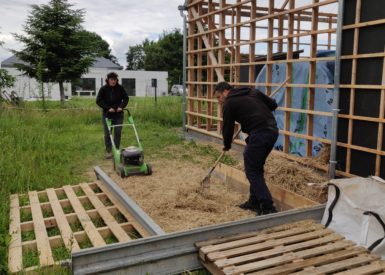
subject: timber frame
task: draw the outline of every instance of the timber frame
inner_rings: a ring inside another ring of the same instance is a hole
[[[318,117],[332,118],[334,112],[315,109],[315,94],[317,89],[349,89],[347,112],[338,114],[338,121],[347,120],[346,138],[337,140],[337,151],[342,149],[343,153],[337,153],[338,158],[337,175],[349,176],[356,175],[364,176],[368,174],[385,177],[385,166],[380,163],[385,153],[383,142],[383,129],[385,105],[385,87],[384,83],[385,64],[382,69],[382,80],[376,85],[369,82],[358,84],[356,80],[358,64],[362,59],[379,59],[382,63],[385,56],[383,51],[379,52],[361,53],[359,45],[359,34],[361,29],[385,25],[385,19],[374,18],[362,20],[360,15],[364,7],[359,0],[354,1],[356,15],[353,22],[343,22],[342,32],[353,32],[353,51],[347,55],[343,50],[341,56],[329,56],[319,57],[316,53],[320,50],[337,50],[337,29],[339,0],[191,0],[187,0],[188,15],[187,26],[188,30],[187,39],[187,93],[186,126],[187,130],[221,138],[222,119],[221,108],[214,96],[214,85],[221,81],[226,81],[235,87],[250,86],[265,86],[267,95],[278,89],[284,94],[284,105],[277,108],[277,112],[283,113],[284,127],[280,129],[280,134],[283,139],[282,153],[290,158],[296,158],[289,154],[291,139],[296,138],[302,139],[306,149],[305,157],[312,157],[313,142],[320,142],[328,146],[332,143],[331,139],[318,136],[314,133],[314,120]],[[349,70],[351,77],[349,84],[342,81],[338,88],[333,84],[318,84],[317,79],[317,62],[326,61],[335,61],[337,58],[352,64]],[[376,104],[379,111],[373,116],[357,115],[355,111],[357,93],[362,90],[379,94]],[[375,146],[369,146],[354,140],[354,125],[361,121],[377,124],[373,133]],[[371,155],[375,159],[369,170],[362,173],[358,170],[351,169],[351,164],[355,160],[351,153],[357,151]],[[306,83],[300,83],[292,78],[293,64],[305,61],[309,67],[309,75]],[[303,108],[294,108],[292,102],[295,88],[307,89],[307,99]],[[291,118],[293,114],[302,114],[306,120],[306,133],[297,133],[291,126]],[[272,71],[274,64],[284,64],[286,71],[286,79],[285,84],[273,82]],[[266,70],[265,83],[256,83],[256,66],[264,66]],[[321,169],[327,171],[329,166],[325,165]],[[239,139],[235,143],[244,144]]]

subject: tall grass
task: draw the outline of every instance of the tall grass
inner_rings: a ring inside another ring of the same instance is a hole
[[[35,110],[41,108],[40,102],[24,102],[24,108],[16,109],[10,109],[0,106],[0,198],[1,202],[0,207],[0,275],[7,271],[7,247],[9,243],[8,229],[9,223],[9,195],[15,193],[24,193],[30,190],[40,190],[52,187],[58,187],[68,184],[75,184],[86,180],[85,171],[98,164],[103,157],[104,152],[103,133],[101,121],[101,113],[95,104],[95,99],[73,99],[65,103],[65,108],[60,108],[59,102],[46,102],[47,111]],[[152,152],[169,144],[181,143],[182,139],[175,128],[181,126],[181,97],[160,97],[156,104],[153,98],[130,98],[129,108],[134,117],[145,151]],[[123,131],[122,143],[127,142]]]

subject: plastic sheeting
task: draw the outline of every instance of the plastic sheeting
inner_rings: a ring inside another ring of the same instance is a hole
[[[331,112],[334,98],[334,89],[329,89],[317,88],[315,91],[315,103],[314,110],[318,111]],[[321,61],[316,63],[316,84],[334,84],[334,61]],[[332,118],[323,116],[314,116],[313,127],[313,135],[320,138],[331,139],[331,130]],[[309,62],[292,63],[293,68],[292,71],[291,82],[297,84],[307,84],[309,79],[309,70],[310,66]],[[291,113],[290,120],[290,131],[296,133],[303,134],[307,134],[307,115],[302,113]],[[308,109],[307,104],[309,93],[308,88],[292,88],[292,108],[299,109]],[[289,153],[301,156],[306,156],[306,141],[300,138],[290,137],[290,144]],[[272,83],[283,83],[286,79],[286,64],[273,64],[272,69]],[[285,87],[283,87],[274,96],[279,106],[285,106]],[[279,129],[284,129],[284,112],[280,111],[275,111],[275,117],[277,121]],[[322,143],[313,141],[312,155],[316,156],[324,146]],[[256,79],[256,83],[264,83],[266,78],[266,66],[264,66]],[[283,136],[280,135],[275,145],[275,149],[283,150]],[[334,55],[334,51],[326,51],[318,54],[318,56],[329,56]],[[267,91],[265,86],[256,84],[256,88],[263,92]]]
[[[370,178],[355,178],[331,180],[328,192],[328,201],[326,205],[325,212],[322,220],[322,224],[358,244],[364,246],[384,259],[385,257],[385,223],[385,181],[375,176]]]

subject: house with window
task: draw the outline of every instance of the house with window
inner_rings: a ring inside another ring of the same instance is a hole
[[[99,57],[95,59],[93,65],[89,68],[89,72],[83,75],[79,80],[67,83],[64,86],[66,99],[75,96],[96,96],[99,90],[105,83],[105,79],[107,74],[112,71],[116,72],[119,76],[119,82],[125,89],[129,96],[137,96],[141,97],[148,96],[164,96],[168,95],[168,83],[167,85],[168,72],[164,71],[147,71],[141,70],[137,71],[121,70],[124,68],[116,64],[107,59]],[[16,77],[16,81],[13,87],[6,89],[10,92],[14,90],[17,95],[25,100],[32,100],[41,98],[41,86],[36,79],[30,78],[17,69],[15,65],[24,62],[13,56],[1,62],[1,68],[6,69],[9,74]],[[43,83],[44,95],[46,99],[55,100],[60,100],[59,84],[55,83]]]

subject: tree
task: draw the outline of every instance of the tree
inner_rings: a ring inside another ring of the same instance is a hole
[[[125,69],[130,70],[137,70],[144,69],[144,51],[143,44],[138,44],[134,46],[129,46],[129,49],[127,53],[126,52],[127,68]]]
[[[181,79],[183,62],[183,36],[178,29],[174,29],[173,31],[169,32],[165,32],[160,36],[158,41],[150,43],[144,46],[145,58],[145,70],[161,70],[168,71],[169,76],[168,81],[169,86],[176,83],[180,83]]]
[[[9,88],[13,86],[16,79],[5,70],[0,68],[0,91],[4,88]],[[1,48],[4,42],[0,40],[0,46]]]
[[[16,79],[11,75],[4,69],[0,69],[0,90],[2,90],[4,88],[9,88],[13,86]]]
[[[23,29],[26,35],[14,34],[16,39],[26,46],[20,51],[13,50],[12,52],[19,58],[28,64],[18,64],[17,67],[31,77],[37,78],[37,70],[39,62],[43,63],[45,67],[42,77],[43,81],[48,82],[55,82],[59,83],[61,101],[64,106],[64,82],[79,78],[82,74],[86,73],[93,62],[96,54],[92,46],[87,44],[89,36],[86,35],[81,24],[85,15],[83,10],[71,10],[72,4],[69,4],[67,0],[52,0],[46,5],[32,5],[32,10],[27,19]]]
[[[179,30],[177,29],[170,32],[165,32],[159,37],[158,41],[150,41],[147,39],[143,41],[141,45],[130,46],[128,52],[126,53],[127,57],[127,68],[132,70],[145,68],[145,70],[168,71],[169,76],[168,81],[169,86],[176,83],[180,83],[182,75],[183,57],[183,36]]]
[[[90,32],[85,30],[83,31],[84,33],[83,34],[86,40],[85,42],[88,43],[89,46],[96,55],[97,56],[103,57],[110,60],[114,63],[120,66],[117,59],[114,55],[111,54],[111,50],[110,46],[107,41],[104,40],[101,36],[94,32]]]

